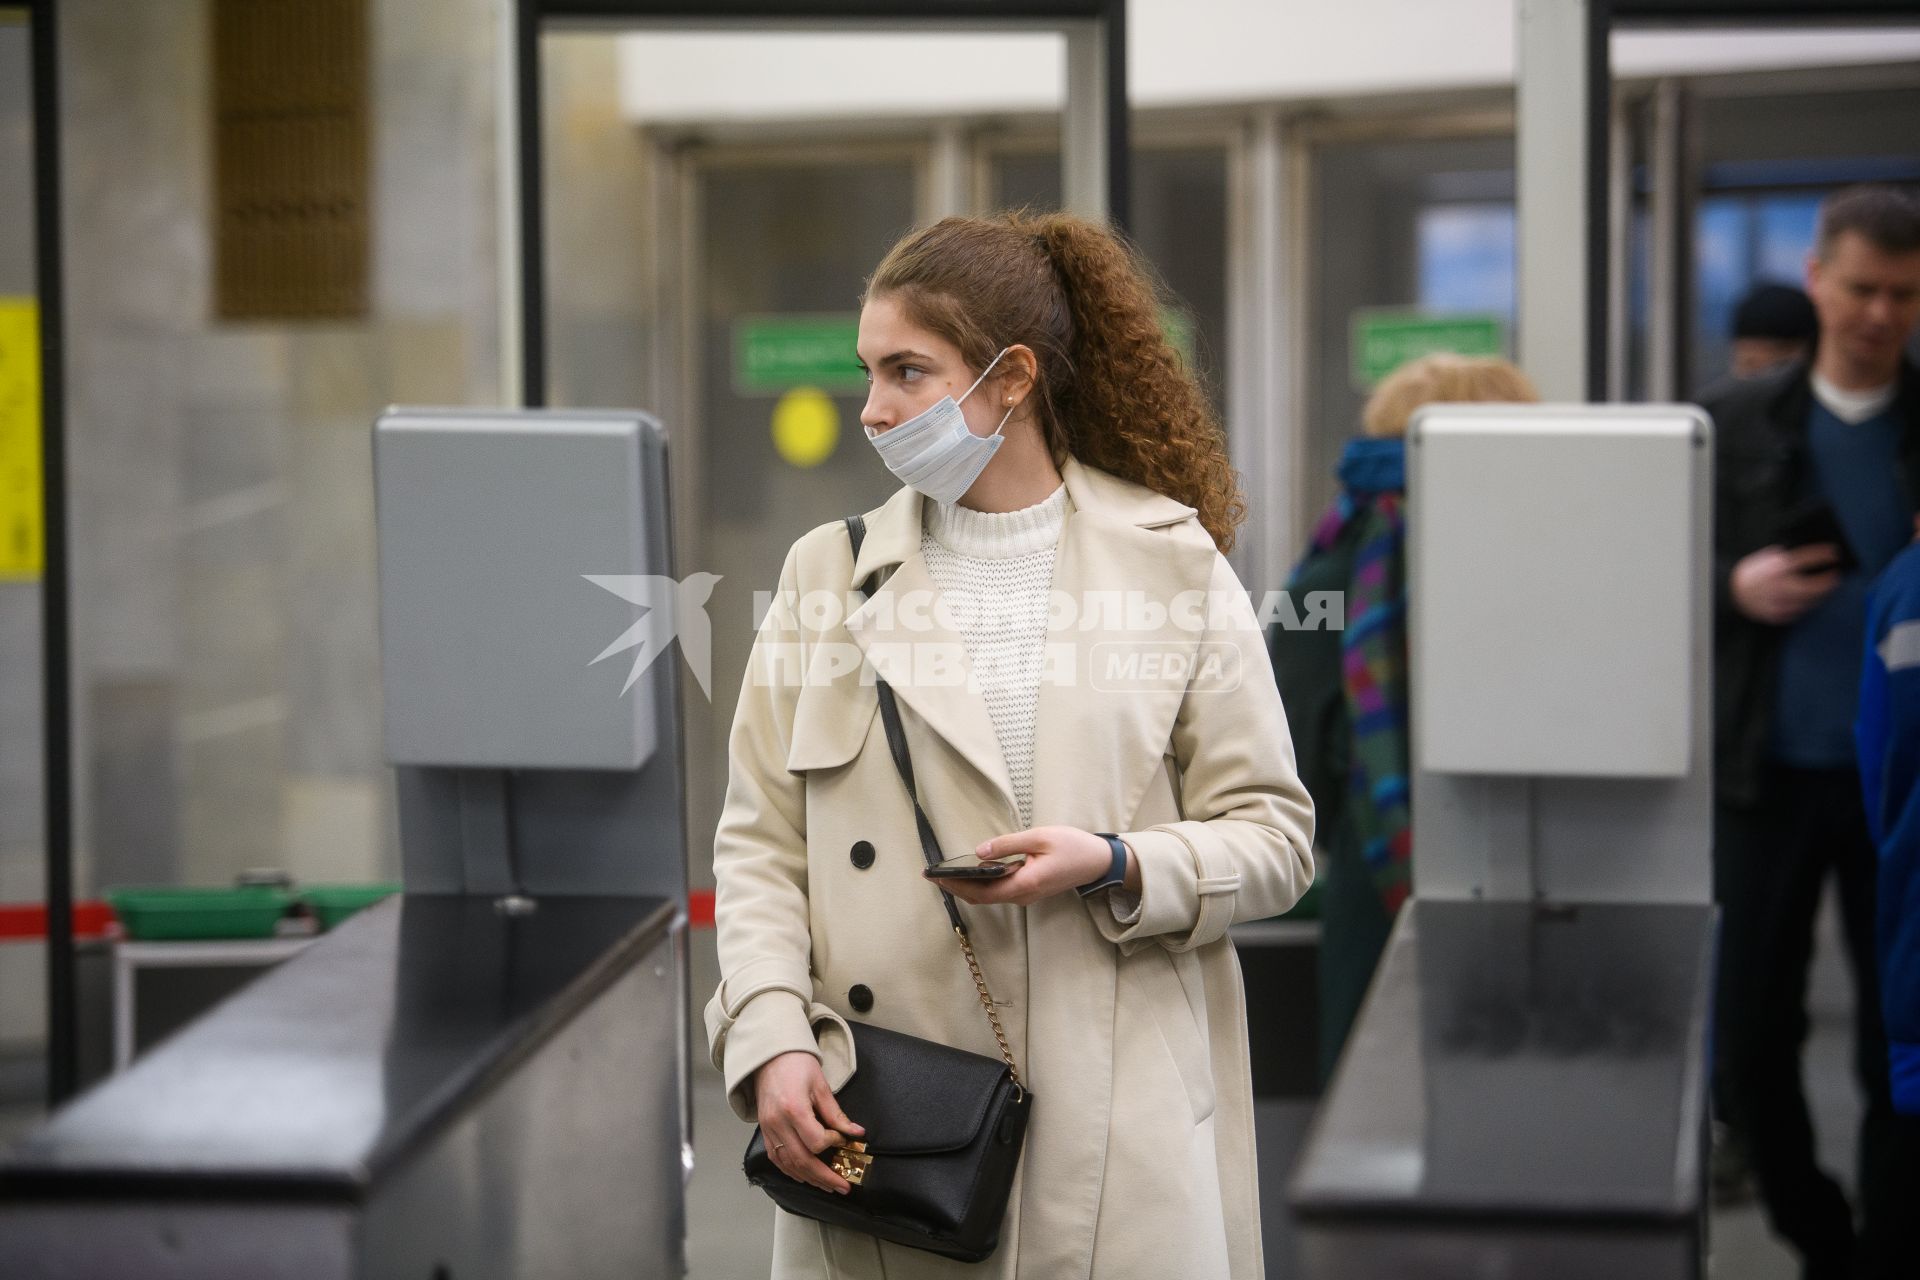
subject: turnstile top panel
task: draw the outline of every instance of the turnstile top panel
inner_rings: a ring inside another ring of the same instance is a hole
[[[664,939],[677,913],[673,902],[659,897],[543,898],[528,916],[501,916],[490,898],[407,894],[365,910],[79,1098],[0,1158],[0,1196],[200,1196],[359,1199],[391,1168],[458,1116]]]
[[[666,483],[662,428],[644,413],[603,411],[393,408],[380,416],[374,432],[384,733],[388,759],[395,764],[484,768],[637,769],[658,749],[653,681],[638,679],[647,664],[666,659],[681,625],[698,631],[702,597],[683,599],[665,550],[648,530],[662,528]]]
[[[1529,904],[1413,900],[1403,912],[1296,1167],[1290,1199],[1304,1216],[1651,1219],[1682,1219],[1699,1209],[1713,907],[1682,904],[1590,904],[1546,910]]]

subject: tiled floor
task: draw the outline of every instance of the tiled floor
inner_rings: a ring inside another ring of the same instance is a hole
[[[1851,1066],[1852,989],[1843,957],[1833,893],[1829,892],[1819,919],[1816,956],[1809,984],[1809,1010],[1813,1026],[1802,1068],[1818,1139],[1821,1164],[1852,1193],[1856,1182],[1856,1154],[1861,1107]],[[1710,1280],[1792,1280],[1800,1274],[1795,1256],[1772,1235],[1756,1202],[1714,1212],[1710,1226]]]

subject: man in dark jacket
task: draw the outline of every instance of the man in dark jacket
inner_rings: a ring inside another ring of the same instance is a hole
[[[1915,1211],[1894,1196],[1911,1183],[1911,1153],[1895,1141],[1874,962],[1874,854],[1861,801],[1852,730],[1864,647],[1867,596],[1872,579],[1912,540],[1920,476],[1920,374],[1902,353],[1920,315],[1920,200],[1893,187],[1871,186],[1843,190],[1825,202],[1806,281],[1821,323],[1812,363],[1732,388],[1706,403],[1716,423],[1715,584],[1716,893],[1723,910],[1717,1051],[1728,1118],[1746,1134],[1762,1196],[1774,1227],[1801,1252],[1808,1277],[1855,1274],[1853,1214],[1837,1182],[1819,1168],[1799,1069],[1814,915],[1828,870],[1837,874],[1849,961],[1856,987],[1856,1065],[1867,1100],[1860,1150],[1864,1225],[1859,1262],[1865,1275],[1898,1273],[1885,1247],[1897,1218]]]

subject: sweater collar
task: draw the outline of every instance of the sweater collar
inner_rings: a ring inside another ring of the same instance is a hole
[[[1085,517],[1147,529],[1174,524],[1195,514],[1194,508],[1139,484],[1085,464],[1069,453],[1060,469],[1072,521]],[[853,582],[866,582],[877,570],[901,564],[918,552],[925,519],[923,507],[929,500],[910,486],[903,486],[879,508],[866,513],[868,532],[856,561]]]
[[[1068,512],[1068,497],[1064,482],[1042,501],[1010,512],[984,512],[956,504],[923,503],[927,534],[940,546],[959,555],[987,559],[1005,559],[1027,555],[1056,546]]]

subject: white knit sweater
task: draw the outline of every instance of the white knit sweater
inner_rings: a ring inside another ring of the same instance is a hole
[[[953,504],[927,502],[921,552],[930,572],[955,611],[967,656],[990,716],[1014,790],[1022,827],[1032,826],[1031,804],[1037,695],[1044,654],[1046,607],[1058,541],[1071,505],[1063,483],[1038,504],[1006,513],[981,512]]]

